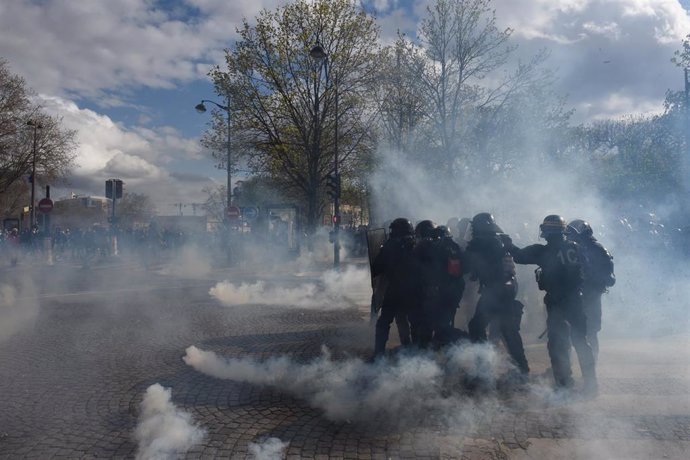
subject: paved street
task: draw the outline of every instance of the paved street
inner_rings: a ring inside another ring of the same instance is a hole
[[[133,458],[139,449],[134,434],[141,417],[141,402],[148,387],[156,383],[171,389],[172,402],[206,432],[203,440],[182,456],[188,458],[252,458],[259,446],[274,438],[285,444],[281,454],[287,458],[684,458],[690,457],[690,350],[688,337],[677,336],[638,340],[618,339],[603,342],[600,360],[600,396],[593,402],[579,398],[564,400],[552,393],[539,377],[548,368],[544,342],[527,345],[534,381],[529,390],[518,392],[483,392],[476,394],[453,394],[454,387],[429,390],[438,401],[446,401],[443,417],[428,412],[402,420],[383,410],[364,420],[356,414],[348,419],[328,415],[314,399],[282,381],[270,386],[211,376],[182,361],[190,345],[224,358],[254,358],[256,363],[271,357],[288,356],[292,367],[298,369],[320,355],[323,344],[332,351],[328,362],[351,363],[369,354],[373,333],[368,324],[366,296],[360,296],[359,305],[347,308],[299,308],[282,305],[224,305],[208,291],[222,280],[251,283],[259,280],[297,290],[307,282],[317,283],[324,268],[310,271],[287,270],[272,274],[253,275],[238,267],[231,272],[216,269],[194,277],[163,267],[149,271],[137,264],[120,263],[83,270],[66,266],[2,271],[0,298],[4,316],[0,340],[0,458]],[[421,407],[414,394],[393,394],[406,408]]]

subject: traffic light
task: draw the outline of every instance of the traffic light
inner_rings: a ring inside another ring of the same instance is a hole
[[[122,198],[123,194],[123,181],[118,179],[117,179],[113,182],[115,182],[115,198],[120,199]]]
[[[328,174],[326,179],[327,179],[326,185],[328,190],[327,189],[327,193],[331,198],[335,199],[340,197],[341,189],[341,184],[340,175]]]
[[[111,179],[106,181],[105,186],[106,198],[114,199],[118,199],[122,198],[123,194],[123,181],[119,179]]]

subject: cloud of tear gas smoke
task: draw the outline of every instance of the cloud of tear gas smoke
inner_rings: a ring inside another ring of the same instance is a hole
[[[174,458],[183,454],[205,437],[205,431],[194,423],[191,415],[177,408],[171,401],[171,389],[163,387],[159,384],[152,384],[147,390],[141,405],[141,412],[138,424],[135,431],[135,437],[138,442],[138,449],[136,457],[139,460],[163,459]]]
[[[444,366],[431,354],[405,355],[394,361],[381,360],[371,365],[354,358],[341,361],[333,361],[325,348],[321,356],[306,364],[298,363],[285,356],[259,360],[247,357],[235,358],[223,358],[210,351],[201,350],[194,346],[188,347],[183,360],[199,372],[218,378],[270,386],[307,400],[309,404],[324,411],[326,417],[332,420],[370,421],[379,419],[418,421],[433,417],[468,423],[475,417],[479,402],[464,398],[458,393],[447,392],[459,384],[461,378],[468,378],[490,387],[511,366],[504,360],[499,358],[490,345],[459,345],[449,349],[442,358],[450,364]]]
[[[525,158],[523,168],[532,172],[527,175],[495,176],[444,182],[417,164],[406,160],[400,154],[381,151],[382,165],[372,176],[371,182],[377,225],[400,216],[408,217],[413,221],[430,219],[444,225],[450,217],[471,217],[479,212],[493,212],[499,225],[519,247],[546,241],[539,239],[539,225],[547,214],[559,214],[569,221],[580,217],[590,222],[599,241],[613,253],[617,283],[604,298],[604,323],[601,336],[628,335],[646,336],[677,332],[686,333],[690,331],[690,317],[685,306],[690,295],[687,258],[690,254],[690,227],[686,228],[685,239],[686,254],[682,255],[667,242],[672,236],[662,236],[652,220],[662,218],[651,212],[653,205],[631,205],[627,196],[616,202],[601,197],[588,179],[577,174],[580,168],[577,159],[568,167],[557,167]],[[526,316],[533,322],[522,325],[530,334],[544,327],[545,312],[542,304],[543,292],[537,290],[532,267],[519,267],[520,297],[526,304]],[[679,207],[675,202],[657,204],[656,212],[666,216],[679,215]]]
[[[311,238],[311,250],[303,250],[299,257],[295,260],[294,265],[296,268],[304,271],[313,269],[321,263],[332,261],[333,255],[333,244],[329,238],[329,233],[333,227],[322,227],[318,228]],[[341,257],[345,258],[346,255],[344,250],[341,246]]]
[[[37,299],[35,298],[36,294],[33,283],[22,278],[15,278],[14,285],[4,284],[0,284],[0,319],[0,341],[4,341],[31,324],[37,317],[39,310],[39,304]]]
[[[211,271],[211,267],[210,258],[197,247],[192,245],[184,245],[170,262],[161,270],[162,274],[168,274],[181,277],[190,278],[195,278],[207,276]]]
[[[370,300],[371,292],[368,270],[349,266],[340,271],[326,271],[317,282],[306,282],[297,287],[291,288],[269,285],[262,281],[236,285],[228,281],[220,282],[208,292],[226,306],[247,304],[268,305],[275,305],[311,309],[329,310],[349,308],[360,303],[366,303]]]
[[[249,443],[248,448],[251,459],[258,460],[278,460],[282,459],[290,443],[280,441],[282,440],[273,437],[265,440],[259,443]]]

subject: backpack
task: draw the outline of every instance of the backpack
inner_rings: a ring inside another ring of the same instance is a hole
[[[443,259],[445,259],[445,270],[448,277],[456,279],[463,277],[462,253],[459,247],[452,241],[447,242],[442,240],[441,245]]]
[[[594,286],[604,291],[609,287],[615,285],[616,279],[614,273],[614,267],[613,258],[607,250],[602,245],[597,242],[592,242],[585,245],[585,277],[586,283]]]

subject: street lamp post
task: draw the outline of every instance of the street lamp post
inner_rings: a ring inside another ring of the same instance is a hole
[[[33,120],[27,121],[27,125],[33,128],[33,136],[32,159],[31,186],[30,220],[30,227],[32,230],[36,222],[35,219],[35,193],[36,171],[37,140],[37,130],[42,128],[41,124]]]
[[[683,177],[683,183],[686,184],[690,181],[690,108],[690,79],[688,73],[690,71],[687,67],[683,69],[683,78],[685,85],[684,89],[685,99],[683,102],[685,105],[685,160],[684,164],[685,166],[683,173],[685,177]],[[688,192],[686,187],[686,192]]]
[[[338,135],[339,111],[338,103],[339,101],[337,75],[336,73],[334,84],[335,111],[334,138],[334,171],[335,187],[333,196],[334,204],[333,233],[334,255],[334,268],[338,268],[340,264],[340,240],[339,236],[340,230],[340,189],[339,160],[339,139]],[[310,57],[315,61],[322,64],[323,62],[327,86],[329,82],[329,68],[330,64],[328,55],[318,42],[310,51]],[[318,99],[318,93],[314,96]]]
[[[225,210],[226,214],[224,218],[226,221],[227,229],[227,259],[229,264],[232,263],[231,233],[231,229],[228,215],[228,211],[232,203],[231,167],[231,116],[228,99],[228,106],[225,106],[210,100],[203,100],[195,106],[196,111],[200,113],[207,112],[204,103],[210,103],[225,111],[227,115],[227,140],[226,144],[227,179],[227,204]]]
[[[202,100],[199,104],[195,106],[196,111],[200,113],[206,113],[206,108],[204,103],[210,103],[225,111],[227,115],[227,143],[226,141],[227,156],[226,160],[227,164],[227,207],[232,205],[231,169],[231,116],[229,107],[222,105],[210,100]]]

